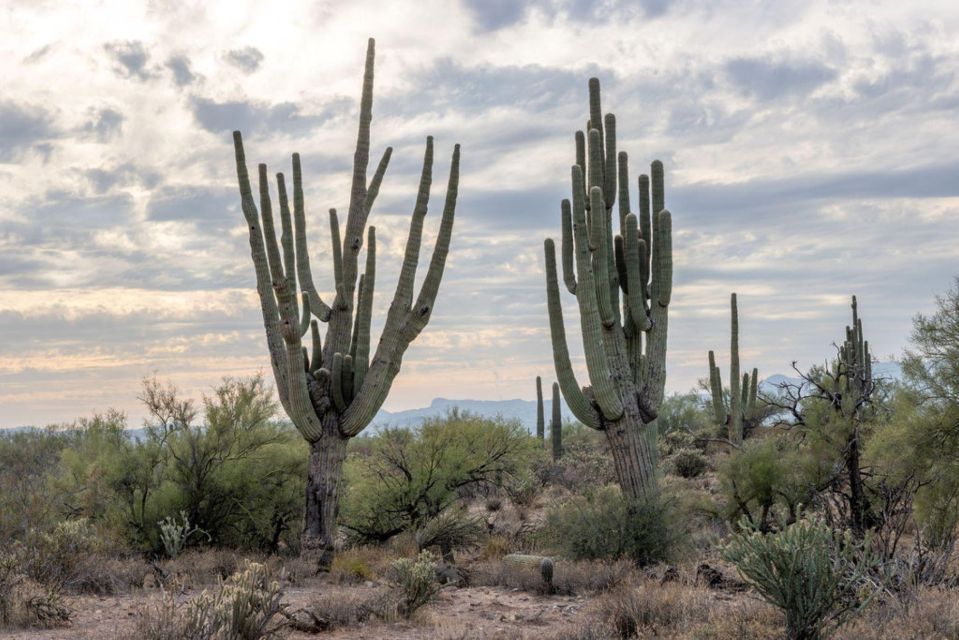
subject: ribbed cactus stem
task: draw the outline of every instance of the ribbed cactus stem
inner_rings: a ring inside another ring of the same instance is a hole
[[[541,443],[543,443],[545,435],[545,422],[544,403],[541,377],[537,375],[536,380],[537,406],[537,415],[536,434]]]
[[[754,367],[751,372],[740,374],[739,333],[738,300],[736,293],[730,295],[730,387],[727,401],[723,388],[720,370],[716,363],[714,351],[708,351],[709,386],[713,416],[716,423],[726,434],[730,441],[736,444],[740,443],[747,432],[754,428],[759,418],[756,405],[758,392],[758,370]]]
[[[366,56],[348,210],[344,222],[333,208],[329,211],[332,269],[333,304],[324,303],[313,279],[308,248],[301,157],[293,153],[292,210],[283,173],[276,174],[280,229],[275,224],[266,165],[258,165],[258,201],[254,196],[240,132],[233,132],[236,166],[243,215],[247,225],[259,299],[277,391],[284,410],[311,447],[303,550],[321,550],[320,567],[328,566],[332,558],[339,485],[346,440],[364,429],[384,402],[406,349],[427,324],[432,312],[449,249],[459,181],[459,145],[454,145],[447,190],[435,246],[425,278],[414,303],[414,282],[430,191],[432,164],[432,138],[428,138],[422,178],[417,195],[400,280],[375,354],[370,358],[370,331],[375,281],[376,245],[374,228],[366,225],[393,152],[387,147],[370,181],[366,182],[370,155],[375,43],[370,38]],[[366,266],[360,274],[359,259],[365,243]],[[312,355],[302,341],[308,332],[312,343]],[[317,321],[329,325],[323,339]]]
[[[562,457],[563,450],[562,439],[562,419],[561,410],[560,389],[558,383],[554,382],[552,386],[552,403],[551,407],[552,415],[550,426],[550,430],[553,460],[556,461]]]
[[[743,435],[743,422],[741,408],[741,388],[739,349],[738,311],[736,294],[732,293],[730,298],[731,316],[730,370],[730,414],[731,418],[730,431],[730,439],[735,443],[741,442]]]
[[[589,385],[580,387],[573,373],[564,330],[554,243],[548,238],[544,244],[546,263],[547,305],[559,389],[577,420],[605,432],[623,493],[634,499],[655,490],[656,414],[664,393],[668,310],[672,289],[672,251],[671,214],[666,210],[663,167],[657,160],[651,166],[652,180],[644,175],[639,178],[639,215],[630,211],[628,155],[616,149],[617,123],[615,116],[602,113],[598,79],[589,80],[589,118],[585,132],[576,133],[575,163],[571,168],[571,199],[561,202],[561,223],[564,283],[577,300]],[[612,229],[619,222],[618,234]]]
[[[552,586],[554,575],[554,562],[552,558],[538,555],[518,554],[509,554],[503,557],[504,564],[524,570],[528,570],[538,572],[545,585]]]

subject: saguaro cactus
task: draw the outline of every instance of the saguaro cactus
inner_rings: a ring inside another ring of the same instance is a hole
[[[542,382],[541,377],[537,376],[536,379],[537,403],[537,437],[540,441],[541,445],[544,441],[545,433],[545,421],[544,402],[542,388]]]
[[[758,416],[757,408],[758,370],[753,368],[751,374],[745,372],[740,380],[739,335],[737,293],[732,293],[730,297],[731,317],[730,376],[730,389],[728,403],[724,394],[720,370],[715,362],[715,354],[711,349],[708,353],[712,406],[716,423],[721,427],[725,427],[731,442],[738,444],[755,427]]]
[[[560,398],[560,391],[558,383],[554,382],[552,386],[552,414],[550,430],[552,449],[552,456],[554,461],[559,460],[562,456],[563,451],[562,440],[562,422]]]
[[[316,553],[320,570],[327,568],[332,560],[341,473],[347,440],[364,430],[384,402],[409,344],[419,335],[431,317],[450,244],[458,186],[459,146],[454,147],[444,209],[430,265],[414,302],[414,281],[432,180],[433,138],[427,138],[425,156],[400,276],[378,346],[370,360],[370,332],[376,265],[375,227],[365,227],[393,150],[387,147],[372,178],[367,182],[373,93],[374,41],[370,38],[367,50],[349,205],[343,240],[336,210],[329,210],[335,294],[330,305],[321,298],[310,269],[300,156],[292,155],[293,189],[292,217],[283,173],[276,176],[281,232],[277,238],[266,166],[259,164],[259,212],[252,192],[240,132],[234,132],[236,165],[243,212],[247,222],[257,285],[273,371],[281,404],[298,430],[311,445],[302,544],[305,553]],[[358,260],[366,236],[365,268],[357,283]],[[318,321],[328,324],[325,341],[321,340]],[[309,352],[301,341],[309,331],[313,348]]]
[[[844,448],[845,468],[849,485],[848,497],[850,526],[856,535],[862,537],[871,523],[871,509],[864,485],[860,460],[862,444],[860,439],[862,423],[867,419],[865,412],[870,403],[875,386],[872,375],[872,367],[868,341],[864,339],[862,320],[859,316],[856,296],[852,296],[852,325],[845,328],[845,340],[839,348],[839,356],[835,364],[832,378],[833,384],[832,405],[840,421],[848,422],[847,440]]]
[[[576,296],[590,386],[580,387],[573,372],[567,344],[558,284],[554,240],[545,240],[548,306],[555,367],[560,389],[573,414],[587,426],[606,432],[618,479],[625,495],[635,499],[653,491],[656,485],[655,450],[657,412],[664,393],[668,310],[672,286],[671,214],[665,209],[663,167],[661,161],[652,162],[651,177],[639,176],[639,216],[630,211],[627,153],[616,151],[616,122],[614,114],[602,115],[599,80],[589,80],[589,111],[588,132],[576,132],[576,163],[571,167],[572,200],[561,201],[563,278],[568,291]],[[619,235],[612,235],[613,207],[618,197]]]

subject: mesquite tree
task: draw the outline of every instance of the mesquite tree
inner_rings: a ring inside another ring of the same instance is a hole
[[[311,274],[299,154],[292,157],[293,196],[292,215],[283,173],[276,176],[281,232],[278,241],[266,166],[259,164],[259,212],[252,192],[240,132],[234,132],[236,163],[243,212],[247,222],[258,290],[274,376],[281,405],[310,446],[303,541],[303,552],[318,554],[319,569],[327,568],[332,560],[342,467],[348,441],[368,425],[385,400],[408,346],[424,328],[431,317],[450,244],[458,186],[459,146],[454,147],[445,204],[432,258],[418,295],[414,300],[414,282],[432,180],[433,138],[428,139],[401,272],[378,346],[370,359],[370,333],[376,262],[375,228],[366,224],[393,150],[387,147],[372,178],[367,182],[372,111],[374,41],[370,38],[367,51],[348,212],[343,239],[336,210],[329,210],[335,295],[329,305],[322,299]],[[359,257],[366,235],[365,272],[358,274]],[[322,341],[317,321],[327,323],[326,338]],[[303,345],[303,337],[310,332],[312,350]]]
[[[708,353],[710,391],[715,422],[721,427],[726,427],[728,439],[735,444],[740,444],[744,437],[748,435],[757,424],[758,414],[757,410],[758,370],[754,367],[751,374],[745,372],[740,381],[739,335],[737,295],[733,292],[730,297],[731,315],[730,380],[730,389],[728,403],[724,394],[720,371],[715,362],[715,354],[711,349]]]
[[[562,393],[573,414],[585,425],[606,433],[619,482],[626,497],[639,498],[656,490],[656,415],[664,393],[667,326],[672,284],[671,214],[665,208],[662,162],[652,162],[651,177],[639,176],[639,216],[630,211],[627,153],[616,151],[616,122],[613,114],[602,115],[599,80],[589,80],[589,117],[587,134],[576,132],[576,163],[571,167],[572,200],[562,200],[562,263],[565,286],[577,299],[590,387],[579,387],[570,361],[561,306],[553,239],[545,240],[548,307],[555,368]],[[612,236],[613,206],[618,197],[619,235]]]

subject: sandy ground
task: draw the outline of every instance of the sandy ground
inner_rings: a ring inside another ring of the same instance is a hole
[[[287,637],[297,639],[324,637],[339,640],[355,639],[372,640],[382,638],[405,640],[441,638],[514,638],[521,633],[530,638],[560,630],[574,619],[587,601],[583,596],[543,596],[500,587],[482,587],[460,588],[450,586],[443,589],[435,601],[419,612],[412,621],[387,624],[372,623],[316,635],[290,631]],[[0,632],[0,638],[7,640],[33,639],[60,640],[124,640],[136,638],[134,629],[139,610],[158,601],[160,595],[155,591],[143,591],[136,594],[98,597],[84,596],[65,598],[75,613],[69,627]],[[283,602],[293,609],[308,605],[312,598],[327,589],[338,589],[342,587],[319,583],[285,588]]]

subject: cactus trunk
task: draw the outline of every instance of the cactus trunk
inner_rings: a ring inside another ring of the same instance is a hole
[[[311,443],[306,492],[306,503],[304,529],[301,542],[305,554],[316,558],[317,566],[320,571],[328,571],[333,560],[336,530],[336,522],[343,463],[346,455],[346,445],[348,440],[337,432],[333,432],[328,436]]]

